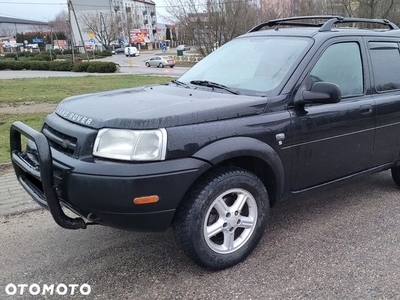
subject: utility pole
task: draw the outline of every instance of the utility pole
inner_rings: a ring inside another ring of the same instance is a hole
[[[17,36],[18,32],[17,31],[17,27],[16,23],[14,23],[15,27],[15,37],[16,47],[16,51],[15,60],[18,60],[18,49]]]
[[[70,0],[68,2],[68,16],[69,20],[70,34],[71,43],[72,51],[72,62],[75,63],[74,47],[73,34],[72,26],[71,13],[71,4]]]
[[[69,0],[69,5],[71,8],[74,15],[75,20],[77,25],[78,30],[81,40],[82,46],[83,44],[84,51],[88,61],[89,61],[89,58],[85,45],[81,31],[78,20],[76,16],[76,14],[71,0]],[[94,50],[93,51],[94,53]]]
[[[53,24],[51,21],[50,25],[51,29],[51,37],[50,35],[51,41],[50,56],[51,61],[52,61],[52,57],[53,43]]]

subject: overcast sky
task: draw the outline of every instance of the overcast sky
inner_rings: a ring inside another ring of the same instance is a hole
[[[46,22],[46,21],[54,19],[56,14],[63,10],[67,10],[67,0],[0,0],[0,16],[10,17],[33,20],[42,21]],[[158,22],[163,22],[160,13],[165,15],[164,4],[164,0],[152,0],[156,3],[157,19]]]

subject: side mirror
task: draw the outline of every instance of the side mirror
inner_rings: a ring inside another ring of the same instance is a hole
[[[333,103],[337,103],[341,101],[341,92],[339,87],[337,84],[326,82],[315,82],[309,91],[305,90],[302,93],[302,99],[297,100],[295,104],[318,103],[324,104]]]

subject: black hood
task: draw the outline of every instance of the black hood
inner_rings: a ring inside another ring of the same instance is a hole
[[[56,109],[56,114],[70,121],[92,128],[116,128],[145,129],[169,127],[200,123],[259,114],[263,111],[268,99],[262,97],[254,97],[209,91],[189,89],[180,87],[160,85],[147,87],[124,89],[98,93],[82,95],[68,98],[62,101]]]

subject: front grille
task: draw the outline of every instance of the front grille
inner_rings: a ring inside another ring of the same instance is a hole
[[[77,147],[77,138],[67,135],[52,128],[47,124],[45,124],[43,128],[42,132],[47,138],[51,147],[56,150],[65,154],[69,156],[76,157],[79,155],[76,153]]]

